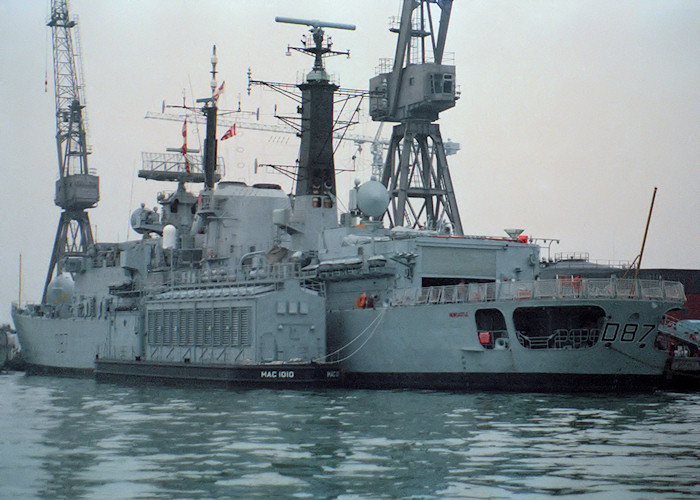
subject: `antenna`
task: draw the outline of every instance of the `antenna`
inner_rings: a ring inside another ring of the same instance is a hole
[[[316,20],[308,20],[304,19],[279,16],[275,17],[275,21],[281,23],[304,25],[310,26],[315,29],[324,28],[331,28],[349,30],[356,30],[356,25],[328,22]]]
[[[349,51],[342,52],[331,50],[332,43],[329,36],[324,47],[325,34],[322,27],[349,30],[356,30],[355,25],[302,19],[296,18],[283,17],[277,16],[274,21],[281,23],[293,24],[310,26],[312,35],[310,40],[306,36],[302,39],[303,47],[294,47],[288,46],[287,53],[289,54],[292,49],[303,52],[315,56],[314,65],[312,70],[307,77],[308,80],[328,80],[328,76],[325,72],[323,62],[324,57],[336,55],[347,55],[349,58]]]

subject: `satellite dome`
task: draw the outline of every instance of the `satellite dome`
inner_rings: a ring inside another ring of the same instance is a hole
[[[175,249],[177,246],[177,228],[171,224],[167,224],[163,229],[162,242],[162,248],[166,250],[171,249]]]
[[[55,276],[49,284],[47,288],[47,304],[55,306],[71,302],[74,288],[74,282],[71,275],[66,273]]]
[[[384,185],[378,181],[371,180],[359,186],[357,194],[357,205],[363,214],[375,218],[381,217],[387,209],[390,199],[389,194]]]

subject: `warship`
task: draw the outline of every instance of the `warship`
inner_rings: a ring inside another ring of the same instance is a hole
[[[399,36],[393,64],[370,80],[370,91],[353,91],[368,98],[373,120],[395,123],[383,165],[375,177],[350,189],[346,211],[339,208],[334,161],[334,101],[340,90],[325,70],[324,57],[335,54],[323,29],[355,29],[350,25],[282,17],[276,21],[310,26],[301,50],[315,58],[304,82],[286,89],[298,92],[300,146],[293,193],[287,194],[276,184],[245,184],[221,179],[223,165],[217,158],[217,57],[213,50],[211,96],[199,100],[207,130],[202,159],[186,150],[146,164],[139,176],[177,184],[176,190],[158,195],[159,211],[142,207],[133,212],[130,223],[143,239],[117,243],[94,242],[87,232],[77,250],[58,238],[42,304],[13,306],[12,314],[26,360],[32,370],[95,375],[100,379],[274,386],[329,385],[357,388],[412,388],[517,391],[596,391],[651,390],[661,382],[674,332],[662,328],[669,312],[683,308],[685,296],[682,284],[668,280],[591,276],[562,272],[546,277],[539,245],[515,228],[503,236],[464,235],[437,118],[458,100],[454,66],[442,62],[451,2],[406,1],[393,29]],[[97,185],[86,170],[61,177],[56,200],[76,227],[90,227],[85,210],[98,202]],[[417,39],[433,39],[431,57],[416,57]],[[440,8],[437,16],[426,15],[428,8]],[[60,23],[68,27],[67,10]]]

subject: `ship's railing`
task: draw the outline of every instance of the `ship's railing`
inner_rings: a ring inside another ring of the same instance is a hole
[[[519,343],[525,347],[531,349],[564,349],[569,348],[576,349],[592,346],[598,342],[601,333],[600,329],[577,328],[575,329],[557,329],[551,335],[545,336],[528,336],[519,331],[516,331],[516,336]]]
[[[270,284],[280,284],[286,280],[295,279],[303,281],[304,287],[323,293],[324,289],[323,283],[313,279],[316,274],[301,269],[298,263],[278,263],[266,265],[246,266],[236,269],[221,268],[199,269],[177,270],[172,272],[171,279],[164,287],[179,290],[226,287],[234,288],[257,287]]]
[[[660,280],[600,279],[573,277],[575,278],[528,281],[477,283],[437,286],[414,289],[395,290],[390,302],[394,306],[474,302],[513,301],[524,301],[534,299],[553,299],[557,300],[572,299],[656,300],[669,300],[684,303],[686,299],[682,283]]]
[[[588,252],[560,252],[554,254],[554,259],[549,261],[558,264],[561,269],[566,269],[568,263],[573,267],[579,266],[581,262],[585,262],[613,268],[624,269],[628,269],[630,266],[630,262],[625,260],[610,260],[590,259]]]
[[[665,314],[662,318],[661,324],[659,326],[659,331],[666,334],[674,337],[692,345],[700,346],[700,323],[680,321],[681,320]]]

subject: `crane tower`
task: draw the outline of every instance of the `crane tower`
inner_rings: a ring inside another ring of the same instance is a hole
[[[95,206],[99,200],[99,178],[95,175],[91,175],[88,166],[88,150],[86,140],[83,87],[79,42],[79,36],[73,36],[73,30],[76,26],[76,21],[69,16],[68,0],[52,0],[49,26],[52,32],[56,114],[56,136],[59,176],[56,182],[55,204],[62,209],[55,238],[52,254],[44,288],[42,303],[46,303],[48,286],[54,275],[61,273],[65,256],[84,254],[94,240],[87,209]]]
[[[404,0],[400,19],[391,30],[399,35],[393,65],[370,80],[370,113],[374,121],[399,122],[394,127],[381,178],[391,195],[391,203],[388,215],[393,226],[424,226],[435,229],[439,224],[450,222],[455,234],[462,235],[463,231],[446,158],[445,147],[436,121],[440,112],[453,107],[458,97],[455,84],[455,66],[443,64],[446,35],[453,0]],[[433,14],[433,5],[440,9],[439,16]],[[438,22],[434,30],[434,17]]]

